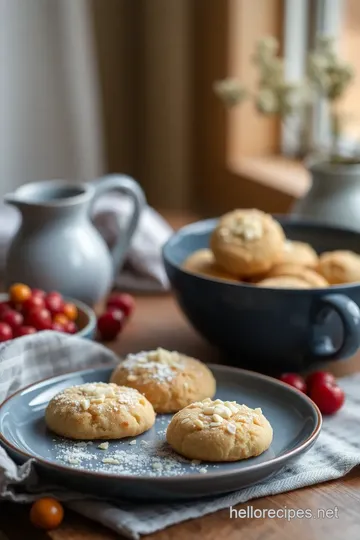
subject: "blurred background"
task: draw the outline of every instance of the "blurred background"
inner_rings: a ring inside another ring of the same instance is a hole
[[[146,193],[149,203],[161,210],[181,210],[207,215],[217,214],[237,206],[254,206],[272,212],[286,212],[297,199],[303,196],[309,186],[309,176],[301,161],[290,156],[289,147],[297,144],[276,118],[263,118],[249,102],[236,109],[227,110],[213,92],[213,81],[234,75],[251,84],[256,76],[251,58],[255,43],[266,34],[278,37],[288,76],[295,78],[302,74],[307,53],[319,31],[334,36],[343,58],[360,68],[360,0],[40,0],[0,0],[0,196],[27,181],[54,178],[91,179],[109,172],[127,173],[139,181]],[[341,105],[347,113],[355,117],[360,114],[360,81],[357,76]],[[315,138],[321,138],[326,125],[321,112],[321,103],[317,103],[308,121]],[[351,124],[347,137],[358,137]]]

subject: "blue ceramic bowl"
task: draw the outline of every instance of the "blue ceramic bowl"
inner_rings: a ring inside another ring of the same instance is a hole
[[[194,223],[175,233],[163,248],[163,257],[167,273],[180,306],[195,328],[210,342],[222,350],[228,356],[228,361],[237,365],[272,373],[283,370],[300,371],[320,361],[344,358],[356,352],[360,344],[360,283],[333,286],[325,289],[308,289],[304,290],[260,288],[250,284],[226,282],[218,279],[194,275],[181,268],[183,261],[194,251],[209,246],[209,238],[218,220],[212,219]],[[341,249],[348,249],[360,253],[360,234],[349,230],[308,223],[299,220],[278,217],[288,238],[310,243],[318,252]]]
[[[74,335],[85,338],[90,339],[94,339],[96,331],[97,318],[93,310],[81,301],[73,299],[67,298],[66,301],[73,303],[76,305],[78,312],[78,317],[76,321],[79,331]],[[8,301],[8,294],[4,293],[0,293],[0,302]]]

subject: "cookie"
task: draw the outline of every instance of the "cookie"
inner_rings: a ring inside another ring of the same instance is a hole
[[[313,248],[307,243],[296,241],[286,240],[284,245],[284,249],[281,262],[285,264],[294,264],[310,268],[315,269],[317,268],[319,259],[317,254]]]
[[[274,264],[280,261],[284,250],[285,235],[280,224],[269,215],[259,210],[252,209],[248,210],[236,210],[225,215],[221,218],[211,237],[210,246],[214,254],[217,264],[232,274],[245,278],[268,271]]]
[[[45,411],[45,420],[49,429],[57,434],[68,438],[85,440],[100,439],[120,439],[126,437],[139,435],[152,427],[155,421],[155,412],[150,402],[135,389],[104,383],[90,383],[82,385],[66,388],[51,399]]]
[[[215,278],[223,280],[235,282],[239,282],[239,280],[234,276],[227,272],[217,265],[213,254],[211,250],[207,249],[200,249],[192,254],[187,258],[183,264],[183,269],[194,274],[201,275],[206,277]]]
[[[291,276],[299,278],[302,280],[307,282],[312,287],[319,288],[323,288],[329,286],[328,282],[323,276],[311,269],[300,266],[295,264],[287,263],[281,263],[274,266],[268,273],[267,278],[278,277],[282,276],[286,277]]]
[[[272,427],[259,408],[253,410],[245,405],[240,405],[234,402],[207,399],[200,402],[196,402],[186,407],[174,415],[167,429],[166,437],[167,441],[175,451],[187,458],[214,462],[237,461],[259,455],[269,448],[272,441],[273,433]]]
[[[270,277],[263,280],[257,283],[257,287],[272,288],[297,289],[308,289],[312,288],[310,284],[306,281],[298,277],[294,276],[277,276],[275,277]]]
[[[130,386],[145,395],[152,404],[155,410],[160,413],[169,413],[178,411],[192,402],[214,396],[216,389],[216,382],[211,372],[206,365],[199,361],[176,352],[171,352],[160,348],[154,351],[142,352],[130,355],[116,368],[111,377],[111,382],[122,385]]]
[[[360,256],[352,251],[339,251],[335,251],[322,253],[319,258],[319,263],[318,270],[330,284],[336,284],[360,282]]]

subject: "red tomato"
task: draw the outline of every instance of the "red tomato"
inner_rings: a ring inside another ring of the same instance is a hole
[[[302,376],[299,375],[295,373],[283,373],[279,378],[279,380],[286,383],[295,388],[296,388],[302,392],[306,393],[306,384]]]
[[[27,325],[35,327],[38,331],[51,329],[52,325],[51,314],[47,309],[44,308],[40,309],[34,309],[30,311],[26,316],[26,323]]]
[[[325,382],[320,382],[312,387],[310,394],[311,399],[313,400],[323,414],[328,415],[332,414],[336,412],[341,408],[344,403],[345,399],[345,395],[342,389],[339,387],[337,385]]]
[[[32,297],[36,296],[41,298],[44,299],[46,295],[45,291],[41,289],[35,288],[31,289]]]
[[[9,340],[13,338],[13,331],[11,327],[6,323],[4,322],[0,322],[0,342],[4,342]]]
[[[21,326],[23,326],[22,325],[24,321],[23,315],[17,311],[13,310],[9,310],[4,313],[2,317],[2,321],[6,323],[14,330]]]
[[[11,308],[8,302],[1,302],[0,305],[0,319],[2,319],[3,314],[7,311],[11,309]]]
[[[52,324],[51,329],[55,331],[61,332],[65,332],[65,329],[63,325],[58,322],[54,321]]]
[[[45,298],[45,305],[46,307],[53,315],[58,313],[62,313],[64,305],[64,301],[60,293],[54,291],[49,293],[48,293]]]
[[[336,380],[333,374],[323,371],[316,371],[312,373],[311,373],[306,377],[306,381],[309,392],[316,385],[320,383],[336,384]]]
[[[124,314],[120,311],[113,310],[104,313],[98,318],[97,325],[98,330],[102,339],[105,340],[111,340],[115,338],[121,330],[123,326],[124,322]]]
[[[108,310],[114,308],[119,310],[124,313],[125,317],[129,317],[134,310],[135,306],[135,301],[134,297],[129,294],[123,293],[114,293],[108,298],[107,305]]]
[[[45,303],[43,297],[39,295],[32,295],[29,299],[25,300],[22,305],[22,310],[25,314],[26,313],[33,309],[40,309],[45,307]]]
[[[32,505],[30,512],[30,521],[34,526],[45,530],[49,530],[57,528],[61,523],[63,519],[64,515],[64,510],[61,504],[55,499],[46,497],[38,500]]]
[[[64,327],[66,333],[73,334],[77,333],[78,329],[74,321],[69,320]]]
[[[37,332],[36,328],[35,328],[31,326],[21,326],[15,330],[15,337],[19,337],[36,333]]]

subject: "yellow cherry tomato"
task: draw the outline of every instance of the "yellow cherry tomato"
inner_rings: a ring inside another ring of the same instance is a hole
[[[65,303],[63,308],[63,312],[68,319],[72,321],[74,321],[77,319],[78,315],[78,311],[76,306],[72,303]]]
[[[65,314],[61,313],[57,313],[53,318],[53,322],[55,322],[63,326],[65,326],[67,325],[69,321],[68,317]]]
[[[45,530],[49,530],[57,528],[61,523],[63,519],[64,515],[64,510],[62,505],[55,499],[46,497],[38,500],[35,502],[33,504],[30,511],[30,521],[35,527],[40,528]]]
[[[10,300],[15,303],[23,303],[23,302],[31,297],[32,293],[31,289],[27,285],[20,283],[15,283],[10,287],[9,292]]]

